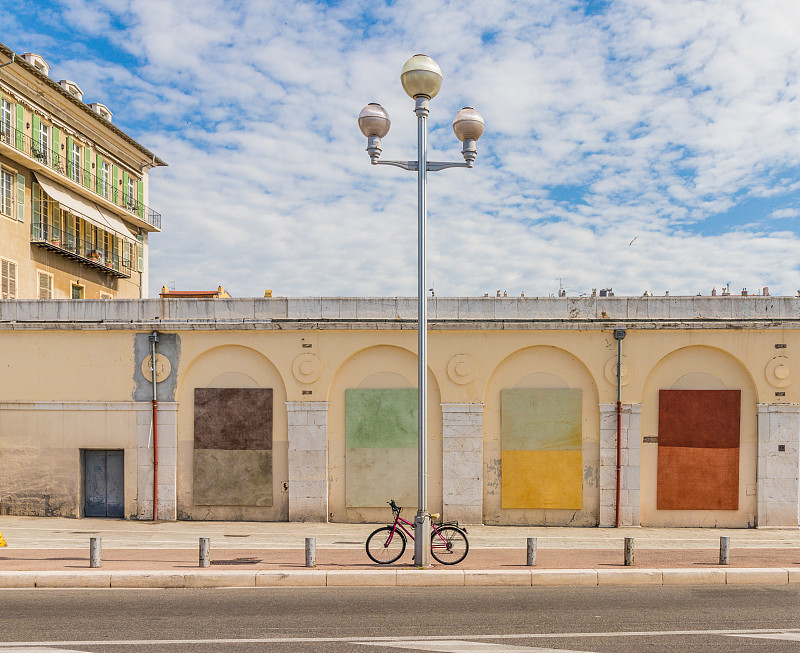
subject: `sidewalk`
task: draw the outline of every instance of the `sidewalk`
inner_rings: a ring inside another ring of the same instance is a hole
[[[735,529],[577,528],[467,526],[471,550],[464,561],[453,568],[434,562],[431,570],[414,569],[412,542],[399,562],[385,567],[371,562],[363,549],[366,538],[379,524],[328,524],[272,522],[146,522],[115,520],[16,517],[2,516],[0,527],[9,547],[0,549],[0,587],[41,587],[130,586],[147,587],[369,584],[385,585],[408,584],[589,584],[669,583],[800,582],[800,529],[772,530]],[[102,568],[89,569],[89,537],[102,538]],[[211,568],[198,567],[198,538],[211,539]],[[304,545],[306,536],[316,539],[316,568],[305,569]],[[623,538],[635,538],[635,566],[623,567]],[[730,565],[719,566],[719,537],[730,536]],[[537,537],[537,560],[534,568],[526,565],[526,537]]]

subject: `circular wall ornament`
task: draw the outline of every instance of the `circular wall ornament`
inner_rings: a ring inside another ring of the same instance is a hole
[[[322,370],[322,364],[320,360],[316,355],[309,353],[305,353],[300,355],[294,360],[292,368],[293,373],[296,379],[302,383],[307,384],[313,383],[320,378]]]
[[[630,383],[635,371],[632,363],[627,356],[623,355],[620,373],[621,379],[621,383],[623,387]],[[608,382],[615,386],[617,383],[617,356],[612,356],[606,363],[604,367],[604,375]]]
[[[473,382],[477,375],[477,365],[471,355],[464,354],[460,354],[452,357],[448,363],[447,369],[448,375],[454,383],[462,385]]]
[[[162,354],[156,353],[156,360],[155,368],[156,374],[156,382],[160,383],[167,379],[171,373],[171,364],[168,358]],[[153,356],[149,355],[143,360],[141,368],[142,373],[146,380],[152,383],[151,360]]]
[[[792,373],[792,366],[788,357],[783,356],[779,356],[770,360],[767,364],[765,370],[765,375],[767,380],[772,386],[781,388],[789,386],[793,382]]]

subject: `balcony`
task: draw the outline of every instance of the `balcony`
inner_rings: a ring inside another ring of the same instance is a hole
[[[118,278],[130,278],[133,271],[130,260],[121,261],[119,255],[103,247],[79,238],[72,234],[63,232],[58,226],[42,223],[32,225],[31,243],[35,245],[77,261],[87,267],[96,269]]]
[[[17,150],[44,168],[56,172],[61,176],[84,188],[91,190],[94,194],[142,221],[159,230],[161,229],[161,214],[155,211],[128,194],[126,189],[113,187],[110,181],[104,182],[95,175],[71,165],[67,158],[56,151],[40,147],[32,138],[8,125],[0,125],[0,142]]]

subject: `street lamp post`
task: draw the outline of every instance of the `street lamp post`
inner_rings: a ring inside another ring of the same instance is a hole
[[[368,104],[361,112],[358,119],[359,127],[368,140],[367,151],[373,165],[390,165],[417,172],[418,182],[418,445],[418,509],[415,519],[415,537],[414,560],[417,566],[430,567],[430,515],[427,508],[427,318],[426,281],[426,187],[427,173],[455,167],[472,168],[477,154],[476,142],[483,133],[484,122],[479,113],[470,107],[465,107],[454,117],[453,128],[456,136],[462,143],[462,154],[465,162],[435,162],[427,160],[427,131],[428,103],[440,90],[442,79],[441,70],[434,60],[423,54],[416,54],[406,62],[401,73],[401,83],[405,91],[415,102],[415,113],[418,119],[418,155],[416,161],[381,161],[381,140],[388,132],[391,124],[388,113],[377,103]]]

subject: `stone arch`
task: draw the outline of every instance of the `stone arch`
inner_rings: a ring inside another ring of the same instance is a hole
[[[330,521],[362,523],[384,521],[387,517],[387,508],[383,506],[352,507],[347,505],[346,479],[347,475],[346,445],[347,389],[414,389],[417,385],[417,356],[406,348],[388,345],[377,345],[359,350],[347,358],[337,370],[332,379],[328,393],[329,409],[328,421],[329,431],[329,517]],[[428,509],[433,512],[442,512],[442,425],[440,388],[429,366],[428,373]],[[415,505],[406,505],[406,512],[412,514],[417,509]],[[392,459],[386,460],[387,470],[392,464]],[[387,501],[394,497],[386,496]]]
[[[641,422],[642,443],[640,457],[640,521],[643,526],[686,527],[742,527],[755,526],[757,503],[756,491],[757,445],[757,393],[754,379],[742,361],[725,350],[704,345],[693,345],[674,350],[661,358],[648,373],[643,383]],[[665,443],[658,443],[659,425],[659,395],[661,390],[737,390],[741,392],[738,470],[738,510],[659,510],[657,506],[659,447]]]
[[[190,519],[268,521],[288,520],[288,493],[284,486],[288,481],[288,431],[286,411],[286,390],[283,378],[275,365],[259,351],[242,345],[223,345],[203,351],[193,358],[181,375],[176,394],[178,405],[178,462],[177,497],[179,519]],[[194,505],[193,482],[194,444],[194,388],[272,388],[272,506],[227,506],[223,505],[199,506]]]
[[[593,375],[582,360],[567,350],[551,346],[538,345],[517,350],[501,361],[488,377],[484,397],[483,447],[484,455],[484,494],[483,499],[484,523],[491,524],[581,525],[594,527],[599,521],[599,434],[600,428],[597,385]],[[569,389],[580,389],[581,465],[581,507],[577,509],[530,508],[503,509],[501,499],[502,472],[501,468],[502,448],[501,391],[512,388]]]

